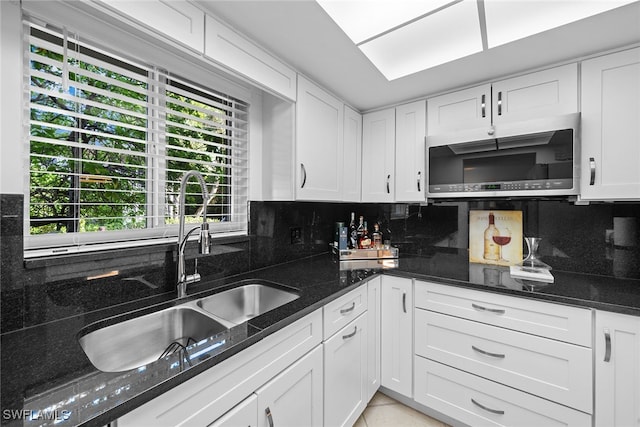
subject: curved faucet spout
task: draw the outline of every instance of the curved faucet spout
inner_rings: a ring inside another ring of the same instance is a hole
[[[186,241],[191,233],[197,229],[197,227],[190,231],[185,235],[184,229],[185,225],[185,202],[187,181],[193,177],[197,178],[202,191],[202,211],[203,221],[200,227],[199,249],[201,254],[208,254],[210,250],[210,240],[209,229],[207,221],[207,213],[208,193],[204,177],[197,171],[191,170],[184,174],[181,181],[179,198],[180,208],[178,243],[178,279],[177,286],[178,298],[186,297],[186,288],[187,284],[196,282],[200,280],[200,276],[197,272],[197,258],[196,261],[196,272],[190,276],[186,274],[184,250],[185,252]]]

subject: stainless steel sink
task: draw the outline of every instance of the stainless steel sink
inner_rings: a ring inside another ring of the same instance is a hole
[[[274,287],[259,283],[250,283],[235,288],[212,295],[201,299],[196,302],[197,306],[209,313],[217,317],[235,324],[239,324],[259,315],[283,305],[300,297],[294,292]]]
[[[130,370],[147,364],[156,360],[164,355],[169,354],[198,341],[228,329],[232,325],[224,324],[192,308],[185,306],[176,306],[102,328],[89,333],[79,338],[80,345],[94,366],[104,372],[118,372]]]

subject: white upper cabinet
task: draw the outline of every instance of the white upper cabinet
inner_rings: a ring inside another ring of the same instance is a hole
[[[232,71],[236,72],[270,91],[295,101],[296,97],[296,87],[297,75],[295,71],[243,36],[207,14],[206,19],[206,35],[204,51],[205,55]]]
[[[395,190],[395,108],[383,110],[363,115],[362,192],[362,202],[393,202]]]
[[[491,85],[488,84],[427,99],[427,133],[429,137],[429,145],[441,145],[432,141],[435,137],[448,134],[450,138],[446,143],[462,142],[477,139],[489,138],[487,132],[491,127]]]
[[[396,107],[395,168],[395,201],[400,202],[418,202],[425,201],[426,167],[425,139],[426,133],[426,102],[424,100]]]
[[[562,66],[496,82],[492,86],[492,117],[494,126],[507,122],[524,121],[537,118],[568,114],[578,112],[578,80],[577,63]]]
[[[344,106],[342,102],[304,78],[299,76],[298,83],[298,94],[296,108],[296,200],[342,201],[343,163],[343,144]]]
[[[582,114],[581,127],[582,149],[581,198],[587,200],[640,200],[640,47],[588,60],[582,63]]]
[[[428,99],[427,104],[428,117],[427,121],[429,146],[433,146],[487,139],[503,136],[508,136],[518,133],[521,126],[508,127],[510,124],[578,112],[578,80],[577,63],[566,65],[455,92]]]
[[[201,53],[204,51],[204,35],[205,13],[187,1],[165,1],[157,0],[135,1],[101,0],[114,9],[144,24]]]
[[[343,200],[351,202],[359,202],[361,198],[362,157],[362,115],[345,105],[344,110],[344,125],[343,166]]]

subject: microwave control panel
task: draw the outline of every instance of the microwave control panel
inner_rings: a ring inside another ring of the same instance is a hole
[[[476,192],[495,191],[519,191],[569,189],[573,187],[573,179],[555,179],[553,180],[543,180],[535,181],[531,180],[523,181],[518,181],[495,183],[478,183],[456,184],[430,185],[428,190],[432,193]]]

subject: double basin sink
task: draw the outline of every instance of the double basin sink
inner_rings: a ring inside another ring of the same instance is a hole
[[[120,372],[138,368],[200,341],[283,305],[300,297],[295,291],[283,289],[267,282],[243,283],[231,289],[155,312],[98,329],[79,337],[79,343],[89,359],[96,368],[105,372]]]

